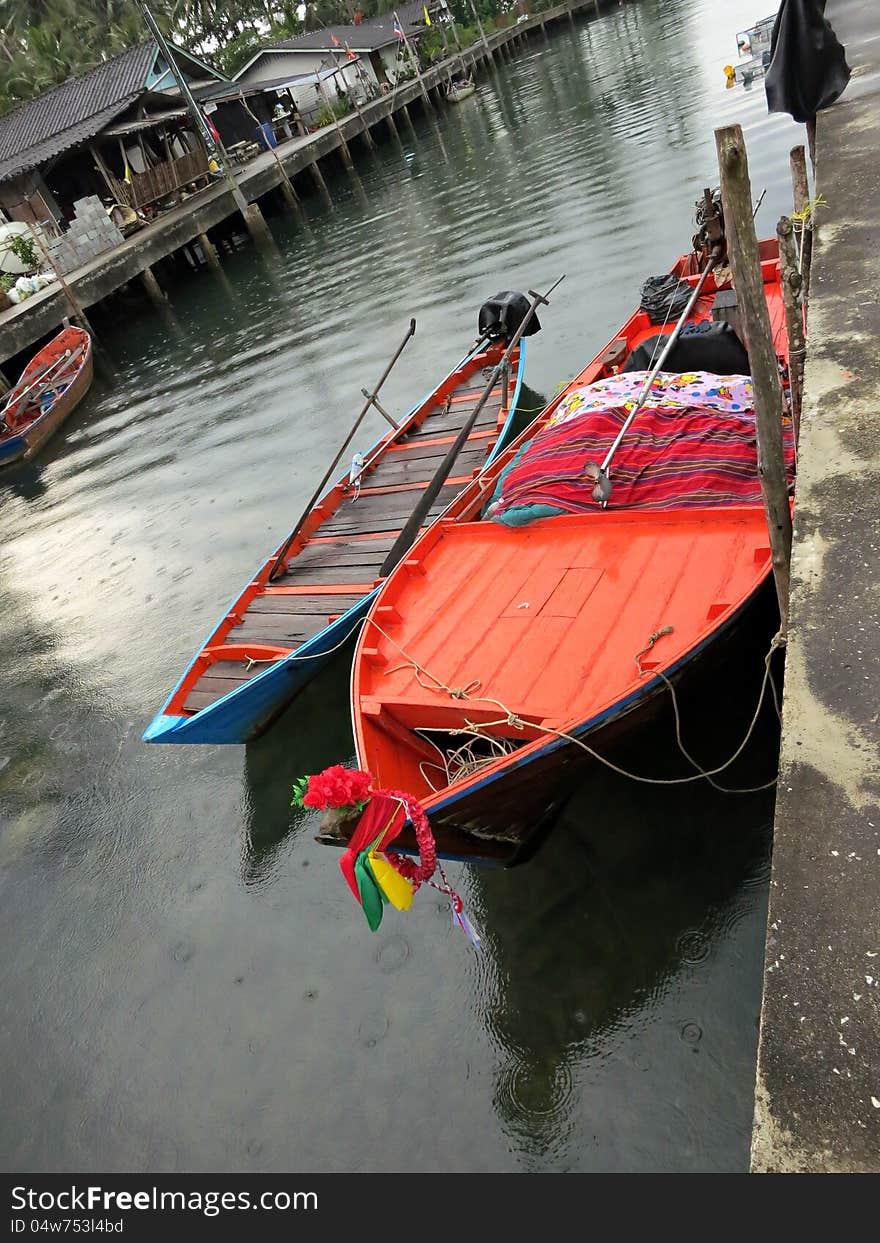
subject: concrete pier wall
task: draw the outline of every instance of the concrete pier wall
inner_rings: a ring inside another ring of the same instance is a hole
[[[158,262],[238,213],[228,182],[221,182],[198,193],[110,250],[66,275],[68,283],[84,309],[98,303]],[[367,148],[364,131],[387,126],[389,117],[410,107],[426,106],[419,80],[411,80],[389,95],[379,98],[321,131],[280,144],[275,152],[290,179],[308,175],[309,168],[352,145],[354,157]],[[0,314],[0,365],[54,331],[72,308],[59,285],[52,285]],[[595,0],[577,0],[545,11],[517,25],[487,33],[487,48],[478,42],[461,53],[465,65],[474,68],[500,54],[502,49],[535,33],[540,40],[544,26],[567,20],[572,11],[595,15],[598,10]],[[254,202],[283,184],[283,175],[275,156],[268,151],[234,172],[237,185],[249,203]],[[433,93],[431,107],[436,106],[438,90],[459,67],[458,55],[432,67],[421,76],[427,90]]]
[[[817,189],[828,202],[819,212],[808,311],[808,345],[795,512],[790,632],[786,664],[781,765],[776,814],[751,1166],[755,1172],[860,1172],[880,1170],[880,660],[880,170],[880,10],[857,0],[829,0],[826,12],[845,48],[854,75],[842,99],[817,116]]]

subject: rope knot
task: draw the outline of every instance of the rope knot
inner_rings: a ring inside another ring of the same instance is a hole
[[[455,699],[462,700],[470,698],[471,692],[480,686],[480,679],[474,679],[463,687],[451,687],[453,688],[444,687],[441,689],[446,689],[449,696]]]

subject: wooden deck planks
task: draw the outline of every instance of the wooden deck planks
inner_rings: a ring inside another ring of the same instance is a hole
[[[422,422],[398,442],[363,479],[363,491],[357,501],[346,500],[327,519],[273,585],[326,587],[376,583],[383,562],[401,529],[484,392],[487,376],[472,376],[453,391],[451,405],[439,401]],[[363,597],[344,592],[307,594],[261,594],[251,601],[241,623],[230,628],[223,644],[261,643],[284,647],[292,651],[325,628],[330,618],[345,612]],[[454,465],[452,477],[459,482],[445,484],[424,523],[433,522],[463,486],[459,480],[478,472],[495,442],[500,408],[500,388],[491,393]],[[270,666],[262,663],[248,667],[244,661],[213,666],[196,684],[183,705],[186,713],[198,712]],[[389,489],[379,493],[369,491],[376,488]]]

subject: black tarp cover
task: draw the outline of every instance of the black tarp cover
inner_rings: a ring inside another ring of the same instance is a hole
[[[850,72],[844,49],[824,15],[825,0],[782,0],[772,32],[769,66],[765,74],[765,89],[770,112],[789,112],[796,122],[805,123],[838,98],[849,82]]]

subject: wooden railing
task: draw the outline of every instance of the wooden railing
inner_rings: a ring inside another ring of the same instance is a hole
[[[129,183],[113,177],[114,188],[118,201],[134,208],[139,208],[145,205],[170,196],[185,186],[205,180],[209,177],[207,157],[203,150],[197,150],[155,166],[142,173],[131,172]]]

